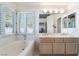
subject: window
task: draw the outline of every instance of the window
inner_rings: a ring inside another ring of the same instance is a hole
[[[4,12],[3,14],[4,8],[3,10],[4,7],[1,3],[0,6],[0,35],[3,34],[4,34],[4,27],[3,20],[3,16]]]
[[[34,32],[34,14],[32,13],[19,13],[20,25],[20,33],[25,34],[33,34]]]
[[[25,34],[26,30],[26,15],[22,13],[19,14],[20,26],[20,33]]]
[[[27,20],[26,23],[27,21],[27,27],[26,25],[27,29],[27,34],[32,34],[34,31],[34,14],[30,13],[29,12],[26,16]]]
[[[13,16],[14,18],[13,12],[14,11],[12,11],[8,8],[5,6],[0,4],[0,34],[9,34],[13,33],[13,25],[14,21],[12,20],[14,20]]]
[[[5,24],[5,34],[11,34],[13,30],[13,23],[12,19],[13,21],[12,16],[12,12],[6,9],[7,11],[6,10],[4,18]]]

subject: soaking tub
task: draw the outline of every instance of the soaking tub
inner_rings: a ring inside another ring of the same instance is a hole
[[[2,45],[0,45],[0,56],[32,56],[34,52],[34,40],[28,41],[26,42],[26,40],[23,40],[23,39],[17,39],[17,40],[16,39],[7,43],[7,44],[2,44]],[[10,35],[9,38],[10,38]],[[7,37],[6,38],[7,38]],[[7,39],[8,40],[8,39]],[[7,42],[7,41],[6,42]]]

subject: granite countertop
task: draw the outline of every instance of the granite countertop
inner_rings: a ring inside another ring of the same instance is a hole
[[[57,34],[39,34],[39,37],[45,38],[46,37],[53,38],[57,37],[55,38],[64,38],[62,37],[67,38],[79,38],[79,35],[76,35],[72,34],[74,35],[70,34],[61,34],[55,33]]]

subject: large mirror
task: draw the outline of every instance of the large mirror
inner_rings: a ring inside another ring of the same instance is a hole
[[[40,14],[39,15],[39,33],[50,33],[48,34],[57,33],[61,33],[61,15],[58,13],[54,14],[56,13],[42,13]]]

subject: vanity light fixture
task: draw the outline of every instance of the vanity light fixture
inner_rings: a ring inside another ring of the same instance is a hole
[[[43,9],[43,12],[46,13],[47,13],[47,9]]]
[[[64,13],[64,10],[60,10],[60,13]]]
[[[58,10],[55,10],[54,13],[58,13]]]
[[[55,13],[64,13],[64,10],[51,10],[44,9],[42,10],[45,14],[48,13],[50,14]]]
[[[49,13],[52,13],[52,10],[49,10]]]

